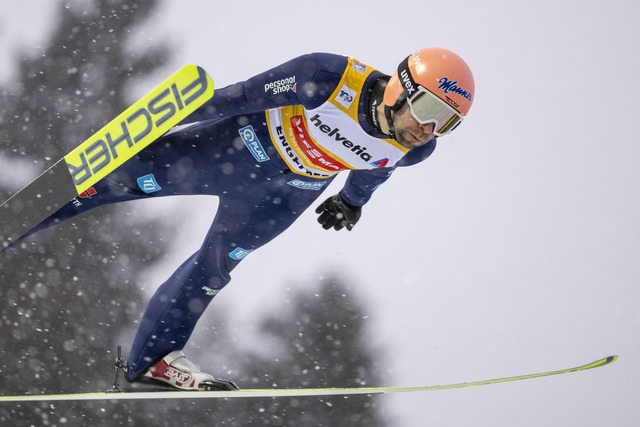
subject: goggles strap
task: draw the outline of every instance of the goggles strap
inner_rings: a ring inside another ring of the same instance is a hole
[[[418,92],[418,85],[415,81],[410,71],[409,66],[409,60],[411,56],[407,56],[398,66],[397,73],[401,84],[403,88],[403,92],[402,92],[393,108],[395,112],[400,109],[403,105],[406,100]]]

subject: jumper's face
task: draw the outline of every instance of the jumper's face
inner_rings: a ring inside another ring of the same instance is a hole
[[[395,137],[399,144],[406,148],[410,149],[424,145],[434,137],[433,131],[434,127],[434,123],[423,124],[419,124],[412,114],[407,102],[405,105],[393,115],[393,122],[395,129]]]

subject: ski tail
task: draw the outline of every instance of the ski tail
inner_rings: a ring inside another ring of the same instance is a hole
[[[105,177],[183,120],[213,96],[214,86],[212,79],[202,68],[194,65],[186,65],[140,99],[61,159],[41,175],[0,205],[0,248],[7,246],[24,235],[61,207]]]
[[[85,141],[64,157],[78,194],[85,191],[176,125],[193,112],[213,95],[214,88],[212,80],[202,68],[192,65],[186,65],[127,109],[95,134]]]

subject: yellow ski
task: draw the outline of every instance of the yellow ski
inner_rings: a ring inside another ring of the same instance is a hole
[[[194,65],[186,65],[143,97],[57,162],[41,175],[18,192],[0,206],[0,245],[6,246],[26,233],[54,212],[112,172],[185,118],[212,97],[214,92],[213,81],[203,69]]]
[[[391,394],[452,389],[487,385],[531,379],[588,370],[604,366],[612,363],[617,360],[618,356],[609,356],[581,366],[539,373],[485,380],[441,385],[421,386],[330,388],[271,389],[244,389],[228,391],[181,391],[169,389],[160,389],[147,390],[143,388],[132,390],[62,394],[0,396],[0,402],[49,401],[119,400],[162,399],[191,399],[214,398],[247,398],[270,397],[332,396]]]

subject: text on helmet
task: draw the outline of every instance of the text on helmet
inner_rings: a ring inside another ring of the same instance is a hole
[[[441,84],[437,88],[443,90],[445,94],[452,93],[460,95],[468,100],[472,100],[473,95],[469,91],[457,86],[458,81],[452,81],[445,77],[441,77],[438,82]]]

